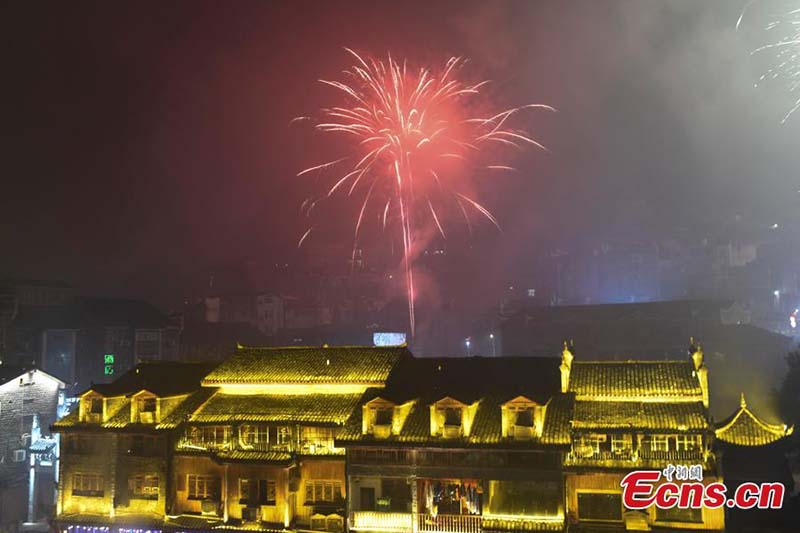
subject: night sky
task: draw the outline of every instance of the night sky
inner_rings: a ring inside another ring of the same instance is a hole
[[[529,129],[552,153],[526,152],[514,162],[522,171],[483,190],[483,199],[498,215],[503,232],[478,231],[473,239],[477,268],[487,277],[486,285],[515,277],[524,259],[546,250],[609,237],[638,238],[715,234],[738,215],[756,226],[777,221],[800,206],[799,115],[783,126],[779,121],[793,101],[780,83],[753,88],[767,58],[749,53],[766,38],[760,28],[779,2],[763,2],[738,32],[735,27],[743,2],[731,0],[467,2],[462,0],[413,2],[15,2],[2,6],[2,191],[0,195],[0,274],[66,280],[87,292],[145,297],[167,305],[209,267],[245,260],[280,261],[289,256],[308,225],[299,212],[300,203],[317,185],[295,173],[323,158],[324,141],[288,123],[329,103],[336,95],[315,80],[334,77],[350,63],[342,47],[438,65],[452,55],[469,56],[474,74],[495,80],[490,94],[500,107],[541,101],[557,108],[558,114],[531,114]],[[332,221],[329,233],[349,248],[356,212],[342,212]]]

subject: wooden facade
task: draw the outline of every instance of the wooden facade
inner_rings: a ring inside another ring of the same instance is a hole
[[[350,531],[441,533],[548,531],[588,528],[724,531],[724,509],[631,512],[622,506],[620,481],[629,471],[677,465],[699,465],[704,485],[721,479],[708,407],[707,372],[699,347],[685,360],[650,362],[594,362],[578,360],[566,346],[561,358],[415,358],[403,348],[242,348],[216,369],[199,369],[181,385],[159,383],[157,369],[139,367],[113,384],[95,387],[81,396],[78,409],[54,425],[64,439],[57,524],[64,532],[74,525],[126,533],[133,529],[180,532],[219,529],[257,531]],[[717,430],[719,435],[753,444],[789,429],[766,425],[747,412],[743,403],[741,412]]]

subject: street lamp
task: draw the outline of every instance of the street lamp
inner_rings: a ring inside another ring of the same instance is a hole
[[[489,336],[492,346],[492,354],[494,358],[496,355],[496,348],[495,337],[493,333],[490,333]]]
[[[471,354],[470,352],[471,342],[470,338],[466,338],[468,339],[465,339],[465,345],[467,353],[467,356],[470,356]]]

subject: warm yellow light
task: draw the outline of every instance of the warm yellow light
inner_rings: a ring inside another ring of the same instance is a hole
[[[524,515],[498,514],[486,513],[481,517],[486,520],[498,520],[521,521],[552,522],[564,520],[564,516],[561,512],[553,515]]]
[[[220,387],[220,392],[232,395],[259,395],[263,394],[278,395],[297,395],[328,394],[332,395],[339,394],[344,395],[361,394],[371,385],[353,384],[266,384],[262,385],[244,384],[225,384]]]

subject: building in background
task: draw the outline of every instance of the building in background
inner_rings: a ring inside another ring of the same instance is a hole
[[[59,446],[58,439],[50,435],[50,425],[66,413],[63,381],[34,367],[23,367],[0,363],[0,511],[0,530],[4,533],[18,531],[22,529],[47,531],[49,527],[48,519],[54,517],[58,470]]]
[[[179,353],[180,328],[163,313],[149,303],[138,300],[107,298],[88,298],[75,296],[70,288],[57,284],[5,281],[4,297],[0,299],[0,354],[4,363],[28,366],[33,364],[65,382],[70,390],[79,390],[93,383],[109,382],[135,365],[137,361],[154,360],[175,360]]]

